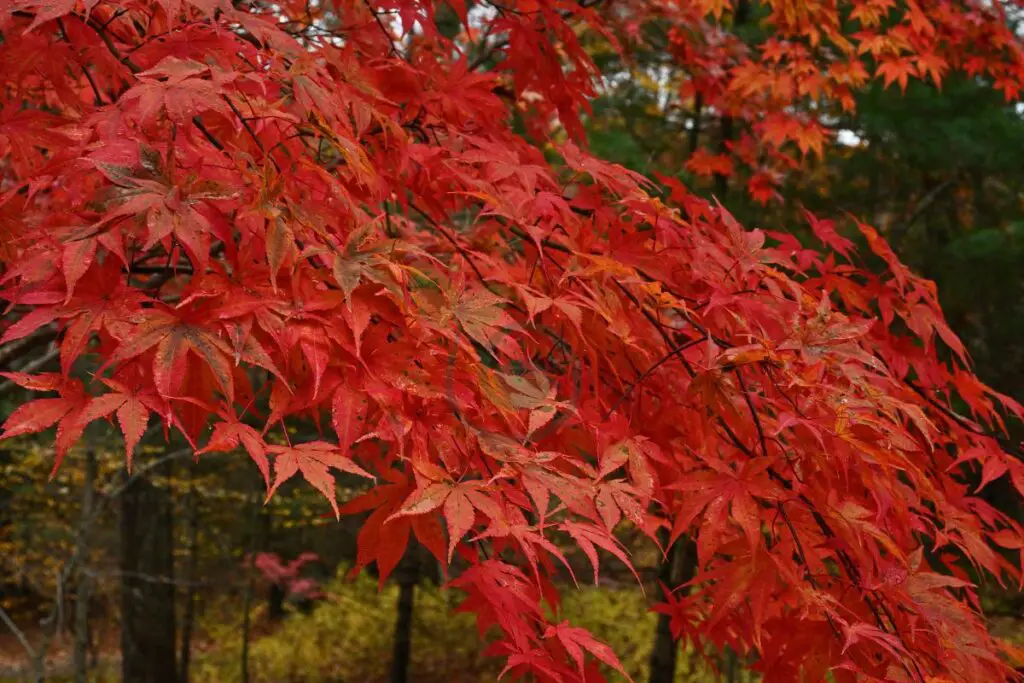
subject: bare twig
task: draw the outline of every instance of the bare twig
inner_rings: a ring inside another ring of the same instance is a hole
[[[59,356],[59,349],[53,345],[46,353],[28,362],[17,371],[30,374],[39,370],[55,359]],[[17,385],[13,380],[5,380],[0,385],[0,398],[14,389]]]
[[[697,337],[672,348],[660,359],[652,365],[638,377],[635,381],[631,383],[607,412],[606,419],[622,404],[643,381],[661,366],[676,355],[689,348],[701,342],[705,341],[708,337]]]
[[[5,345],[0,352],[0,369],[6,370],[9,363],[19,358],[22,354],[30,351],[49,342],[56,336],[57,332],[56,327],[51,324],[40,328],[28,335],[22,338],[11,342]]]
[[[26,635],[17,625],[5,609],[0,605],[0,619],[17,639],[31,660],[35,660],[36,656],[36,651],[32,646]]]

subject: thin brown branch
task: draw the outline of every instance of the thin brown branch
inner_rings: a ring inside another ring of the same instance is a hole
[[[416,211],[438,232],[450,243],[454,246],[457,251],[473,270],[483,285],[490,291],[496,294],[498,293],[490,283],[486,279],[482,272],[477,265],[470,252],[459,243],[458,239],[422,209],[410,200],[407,204]]]
[[[0,351],[0,370],[8,370],[9,363],[16,360],[24,354],[52,341],[57,336],[57,330],[55,325],[50,324],[42,327],[22,338],[6,344]]]
[[[706,341],[707,337],[697,337],[672,348],[669,352],[643,372],[635,381],[631,383],[607,412],[606,419],[612,415],[615,411],[632,393],[642,382],[666,362],[683,351],[701,342]]]
[[[19,372],[30,374],[38,371],[54,360],[59,356],[59,348],[53,346],[43,355],[33,359],[17,370]],[[18,386],[13,380],[6,380],[0,384],[0,397],[4,396]]]
[[[97,23],[94,18],[86,19],[82,17],[78,17],[98,35],[110,53],[133,74],[138,74],[144,70],[135,63],[126,55],[122,54],[111,38],[105,27]],[[208,141],[219,151],[224,151],[225,147],[202,122],[199,116],[192,117],[192,122]]]
[[[0,619],[14,636],[25,651],[31,661],[36,659],[36,651],[25,634],[17,625],[7,611],[0,604]]]

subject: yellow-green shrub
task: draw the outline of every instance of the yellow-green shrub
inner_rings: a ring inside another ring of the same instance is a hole
[[[336,579],[323,590],[331,597],[308,615],[293,614],[270,634],[255,639],[250,648],[251,683],[376,683],[388,680],[398,588],[390,586],[378,593],[376,582],[365,574],[353,581]],[[419,683],[489,683],[495,681],[501,665],[499,661],[481,656],[485,643],[479,638],[472,616],[452,613],[455,596],[434,586],[420,586],[416,592],[413,628],[411,679]],[[647,609],[643,596],[637,589],[585,588],[566,593],[559,617],[586,628],[611,645],[637,683],[647,680],[649,654],[657,617]],[[217,683],[238,678],[240,625],[223,621],[204,628],[218,648],[197,657],[193,680],[197,683]],[[716,679],[693,652],[682,652],[677,683],[709,683]],[[735,683],[750,679],[740,676]]]
[[[391,659],[397,588],[390,586],[379,592],[375,581],[366,574],[353,581],[335,580],[323,590],[331,597],[308,615],[292,614],[271,634],[255,640],[250,647],[251,683],[373,683],[387,680]],[[413,629],[412,662],[413,680],[420,682],[473,683],[484,680],[495,680],[498,662],[480,656],[483,647],[478,638],[473,618],[468,615],[452,615],[448,592],[422,585],[416,592]],[[218,683],[236,678],[239,664],[239,627],[234,623],[208,626],[206,630],[218,648],[197,658],[194,680],[200,683]]]

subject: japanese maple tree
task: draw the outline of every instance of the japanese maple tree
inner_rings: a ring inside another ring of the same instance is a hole
[[[897,85],[962,68],[1015,96],[1024,78],[1024,57],[998,3],[890,0],[729,2],[519,0],[473,5],[458,1],[5,0],[0,12],[2,296],[9,304],[0,350],[49,334],[60,340],[58,369],[4,374],[25,389],[49,393],[17,408],[4,424],[4,438],[56,428],[56,467],[92,420],[109,419],[124,432],[128,464],[151,422],[181,433],[198,451],[245,451],[265,477],[269,494],[297,474],[320,490],[338,514],[370,513],[359,536],[358,565],[375,563],[383,580],[395,569],[412,535],[453,570],[452,581],[512,674],[548,681],[599,681],[601,665],[622,669],[610,649],[558,617],[555,584],[572,574],[561,547],[572,541],[598,569],[601,558],[631,564],[614,531],[622,525],[696,539],[699,570],[687,594],[668,586],[664,605],[678,635],[751,655],[767,680],[997,681],[1014,675],[981,618],[974,576],[1019,582],[1022,527],[975,496],[979,488],[1004,475],[1024,492],[1020,449],[1003,437],[1004,419],[1024,417],[1024,408],[980,383],[942,315],[934,286],[907,271],[875,230],[852,220],[887,271],[866,271],[833,221],[806,216],[819,244],[806,246],[791,236],[744,229],[723,209],[665,178],[665,188],[586,153],[580,122],[601,78],[579,40],[584,32],[599,32],[628,57],[650,21],[670,26],[674,57],[691,68],[690,88],[742,131],[726,147],[693,157],[712,174],[753,166],[751,192],[770,200],[777,174],[825,144],[827,129],[806,112],[853,106],[850,93],[874,76]],[[367,493],[337,507],[335,472],[367,478]],[[773,37],[754,53],[731,33],[737,24],[757,20]],[[318,439],[292,443],[289,424],[316,424]]]

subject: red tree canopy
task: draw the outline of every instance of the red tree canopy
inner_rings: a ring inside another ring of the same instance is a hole
[[[334,471],[367,476],[371,488],[339,512],[371,512],[360,533],[358,564],[376,563],[383,580],[394,569],[412,534],[447,565],[483,628],[501,633],[492,649],[514,674],[561,682],[598,680],[598,663],[619,666],[612,651],[557,617],[553,579],[568,573],[560,546],[571,540],[593,561],[631,562],[613,532],[622,525],[696,539],[698,570],[691,592],[671,592],[665,605],[677,634],[754,655],[767,681],[825,680],[996,681],[1012,675],[980,618],[975,576],[1018,582],[1022,527],[977,497],[979,488],[1005,475],[1024,491],[1024,467],[1002,434],[1002,415],[1022,416],[1022,406],[982,385],[940,311],[934,286],[906,270],[874,229],[856,224],[885,272],[866,271],[833,222],[806,217],[818,244],[740,227],[727,211],[666,178],[669,191],[584,151],[580,120],[600,76],[579,41],[598,32],[627,58],[652,24],[668,28],[673,55],[693,75],[685,86],[704,107],[734,121],[735,136],[703,157],[714,173],[747,164],[753,196],[769,200],[780,173],[825,143],[827,113],[853,106],[852,93],[874,77],[900,84],[962,68],[1014,96],[1024,78],[1021,45],[1008,28],[1001,5],[973,0],[719,2],[520,0],[469,6],[462,1],[5,0],[0,13],[2,298],[10,303],[0,350],[57,335],[59,372],[5,374],[26,389],[50,393],[17,408],[4,425],[4,438],[56,427],[57,464],[91,421],[108,418],[124,432],[128,461],[151,421],[180,432],[201,452],[245,449],[273,490],[299,473],[335,506]],[[296,444],[286,428],[300,421],[318,426],[318,440]],[[752,48],[734,34],[752,21],[770,37]]]

